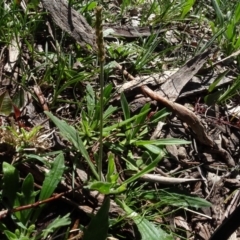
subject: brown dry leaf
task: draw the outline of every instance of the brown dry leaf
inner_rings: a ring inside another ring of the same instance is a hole
[[[168,78],[168,80],[161,85],[161,91],[169,100],[174,101],[179,97],[181,91],[188,81],[192,79],[192,78],[202,67],[211,53],[217,49],[212,50],[211,48],[210,50],[208,50],[203,53],[196,56],[190,60],[179,70],[174,74]]]
[[[190,231],[190,229],[187,222],[186,221],[182,216],[178,216],[174,217],[174,224],[178,227],[180,227],[186,230],[186,231]]]
[[[170,76],[175,74],[177,71],[177,69],[172,69],[174,70],[169,70],[165,71],[162,73],[158,73],[152,74],[148,76],[141,76],[133,78],[130,77],[126,70],[123,71],[123,73],[126,78],[127,75],[129,81],[121,85],[117,86],[116,86],[118,94],[122,93],[120,92],[130,91],[134,89],[143,85],[150,85],[152,86],[159,85],[167,81],[168,78],[170,78]],[[122,68],[120,65],[116,65],[119,70],[122,70]]]
[[[4,70],[7,72],[11,73],[13,70],[15,66],[18,59],[19,55],[20,52],[19,47],[21,47],[21,42],[17,39],[13,38],[15,39],[12,39],[11,44],[9,46],[9,54],[8,61],[4,67]]]

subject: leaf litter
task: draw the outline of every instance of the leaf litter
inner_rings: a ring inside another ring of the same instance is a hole
[[[180,189],[185,190],[211,202],[211,207],[202,208],[200,203],[196,205],[197,211],[189,212],[181,209],[170,217],[162,216],[160,222],[171,226],[172,231],[188,239],[209,239],[215,229],[237,206],[237,200],[239,193],[234,191],[239,187],[238,159],[239,155],[239,122],[237,114],[225,109],[216,102],[210,106],[205,107],[202,101],[208,87],[218,74],[218,70],[211,70],[211,65],[206,68],[209,58],[213,61],[212,66],[218,66],[232,70],[228,65],[224,65],[225,60],[215,60],[213,55],[217,53],[215,48],[193,56],[191,51],[184,67],[178,66],[177,70],[172,68],[162,72],[148,75],[140,75],[134,77],[117,62],[116,67],[122,74],[115,72],[116,92],[111,103],[118,106],[120,92],[124,92],[130,103],[130,108],[137,112],[146,102],[150,102],[153,111],[162,106],[167,107],[171,112],[166,122],[160,129],[158,135],[159,140],[170,137],[191,141],[191,145],[175,146],[174,152],[169,150],[172,154],[167,155],[157,166],[154,174],[145,174],[140,179],[145,182],[152,181],[160,188],[159,182],[167,186],[173,184],[178,185]],[[28,111],[17,111],[19,106],[15,107],[12,102],[14,91],[6,92],[8,99],[3,94],[0,100],[1,112],[4,105],[10,112],[5,111],[1,113],[2,126],[10,125],[25,129],[27,131],[37,125],[43,125],[47,132],[39,132],[48,139],[48,143],[42,150],[32,142],[31,148],[35,154],[46,150],[45,156],[39,156],[42,162],[46,163],[51,159],[48,155],[53,151],[69,147],[68,143],[56,133],[57,137],[52,134],[49,119],[44,116],[43,111],[48,111],[49,107],[48,102],[52,100],[52,87],[47,84],[38,85],[34,83],[28,88],[21,86],[26,92],[30,92],[32,96],[30,100],[32,107],[31,111],[36,113],[30,116]],[[81,166],[77,165],[75,179],[72,174],[65,176],[65,180],[59,182],[58,191],[65,192],[63,199],[68,205],[78,210],[82,218],[86,219],[87,214],[97,214],[104,201],[104,195],[94,191],[89,191],[81,187],[91,173],[88,166],[81,162]],[[47,1],[43,0],[42,4],[59,28],[66,32],[83,47],[91,45],[93,53],[96,49],[94,30],[78,12],[71,8],[72,25],[67,21],[68,14],[67,1],[56,1],[56,6],[51,4]],[[24,62],[29,57],[27,52],[19,56],[19,48],[22,48],[23,43],[17,45],[13,38],[8,51],[10,63],[7,59],[7,54],[3,53],[1,61],[6,64],[3,70],[6,74],[13,73],[15,80],[22,77],[23,72],[17,73],[15,67],[19,57]],[[150,36],[151,32],[148,27],[137,27],[109,25],[105,29],[112,29],[106,39],[113,41],[119,36],[128,39]],[[75,113],[82,106],[73,106],[73,104],[60,102],[58,109],[54,112],[58,117],[71,123],[75,123],[80,120],[79,115]],[[32,173],[35,183],[42,183],[44,174],[47,170],[44,166],[29,162],[23,163],[18,167],[22,174]],[[84,91],[78,90],[86,86],[82,85],[76,85],[75,98],[73,96],[73,89],[69,86],[57,96],[57,100],[61,98],[75,101],[82,98]],[[109,213],[113,216],[126,216],[127,211],[134,212],[111,199],[109,206]],[[196,35],[201,34],[190,24],[186,24],[183,29],[187,35],[185,42],[189,45],[195,45],[191,38],[194,30]],[[9,151],[3,146],[13,147],[1,130],[1,156],[9,155]],[[136,212],[137,218],[132,221],[138,225],[142,225],[141,232],[145,227],[149,231],[152,227],[149,221],[145,218],[141,219]],[[118,229],[120,235],[124,233],[131,239],[136,239],[131,222],[125,226],[128,230]],[[21,161],[23,152],[11,150],[10,162],[16,162]],[[232,82],[234,74],[228,74],[219,81],[217,86],[221,87]],[[178,44],[179,38],[177,32],[183,27],[177,24],[171,31],[175,35],[171,44]],[[67,154],[66,166],[70,167],[72,162],[77,161],[70,150]],[[79,145],[80,141],[71,132],[65,137],[74,139],[75,145]],[[85,158],[90,162],[95,162],[92,152],[88,157],[84,151]],[[54,209],[52,213],[52,219],[59,213],[59,209]],[[28,141],[27,134],[23,132],[23,141]],[[123,83],[119,80],[124,75],[127,82]],[[8,78],[2,76],[1,82],[6,83]],[[74,188],[79,190],[74,191],[74,196],[68,193]],[[157,34],[163,34],[168,31],[164,29]],[[179,193],[180,197],[186,196],[188,202],[191,198]],[[143,100],[141,104],[138,98],[139,94]],[[12,120],[5,116],[13,114]],[[197,103],[196,98],[197,94],[201,101]],[[185,230],[187,234],[181,233],[181,228]],[[168,234],[165,239],[173,239]],[[175,55],[182,51],[174,50]],[[134,106],[134,100],[140,104]],[[166,176],[157,176],[161,172]],[[23,118],[20,126],[19,117]],[[98,85],[91,82],[96,89]],[[157,232],[161,230],[158,228],[153,229]],[[116,156],[119,165],[124,164],[118,160]],[[191,83],[194,87],[194,92],[191,88]],[[30,104],[28,101],[23,108]],[[75,155],[80,158],[79,152]],[[14,83],[14,88],[19,84]],[[124,169],[124,165],[118,167]],[[165,191],[172,195],[171,191]],[[150,204],[155,203],[148,200]],[[6,215],[5,211],[1,216]],[[34,77],[30,77],[35,82]],[[146,237],[142,231],[142,236]]]

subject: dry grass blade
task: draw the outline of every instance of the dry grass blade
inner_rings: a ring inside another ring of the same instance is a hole
[[[201,180],[202,179],[186,178],[181,178],[167,177],[161,176],[154,174],[144,174],[144,175],[140,177],[140,179],[148,182],[152,182],[164,184],[168,185],[175,184],[179,184],[189,182],[193,182]]]

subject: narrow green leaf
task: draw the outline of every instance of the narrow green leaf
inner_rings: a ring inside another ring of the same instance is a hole
[[[105,121],[106,121],[108,117],[112,115],[112,113],[116,111],[117,109],[117,107],[113,107],[111,104],[105,111],[103,115],[104,122]]]
[[[7,116],[11,113],[13,109],[12,102],[12,101],[9,95],[8,91],[3,92],[0,96],[0,114]]]
[[[87,105],[88,115],[92,117],[94,116],[95,106],[96,102],[95,104],[95,96],[94,91],[91,85],[89,84],[88,83],[86,87],[87,97],[86,95]]]
[[[109,85],[105,86],[103,93],[104,99],[104,105],[106,105],[111,99],[111,93],[113,88],[112,84],[107,84]]]
[[[2,166],[3,170],[3,180],[2,178],[3,184],[2,186],[3,190],[2,195],[7,198],[8,202],[8,207],[12,208],[14,207],[14,203],[17,195],[17,192],[19,188],[19,174],[15,167],[6,162],[3,162]]]
[[[131,139],[134,139],[139,131],[143,126],[142,126],[146,121],[147,115],[150,109],[150,103],[148,103],[143,106],[145,107],[143,107],[138,115],[142,113],[143,112],[144,112],[146,113],[142,115],[137,118],[136,119],[133,125],[133,127],[131,135]]]
[[[195,0],[188,0],[186,1],[185,1],[182,7],[182,12],[181,17],[182,19],[188,14],[195,2]]]
[[[23,193],[25,198],[27,201],[31,199],[29,198],[31,198],[34,191],[34,179],[31,173],[29,173],[24,180],[22,186],[22,193]],[[29,203],[31,203],[30,201]]]
[[[48,235],[52,233],[58,229],[58,228],[70,225],[71,222],[69,217],[70,213],[66,214],[66,215],[62,217],[58,217],[46,227],[43,231],[41,235],[42,235],[43,239],[46,239]]]
[[[157,191],[145,191],[137,197],[142,198],[146,200],[160,201],[162,203],[160,204],[170,205],[178,207],[192,207],[197,208],[206,207],[210,207],[212,204],[204,199],[198,197],[188,193],[188,192],[174,188],[170,188],[166,189],[162,189]]]
[[[62,93],[61,92],[68,88],[70,86],[76,83],[80,83],[79,82],[84,80],[85,79],[91,78],[89,77],[92,75],[85,72],[83,72],[83,74],[82,72],[80,76],[79,74],[75,77],[74,77],[71,79],[67,81],[62,85],[60,87],[56,92],[55,95],[58,96]]]
[[[218,75],[218,76],[209,87],[208,90],[210,92],[211,92],[215,89],[218,84],[222,79],[222,78],[226,76],[226,74],[230,71],[228,70],[227,70],[222,73]]]
[[[19,205],[22,205],[20,206],[31,204],[35,202],[35,198],[38,194],[41,191],[34,191],[34,179],[32,175],[32,174],[29,173],[24,180],[22,184],[22,192],[18,194]],[[27,224],[30,218],[31,213],[35,210],[31,209],[27,209],[22,211],[21,211],[14,214],[17,219],[25,226],[27,226]]]
[[[236,24],[239,23],[240,19],[240,2],[239,2],[236,7],[235,10],[234,15],[233,13],[234,20]]]
[[[218,37],[222,35],[225,32],[226,28],[224,25],[223,27],[219,28],[217,28],[217,32],[215,32],[215,33],[210,40],[205,43],[207,44],[204,44],[198,52],[197,54],[203,52],[211,46],[212,46],[212,45]],[[214,23],[211,24],[214,25]]]
[[[112,183],[106,182],[97,181],[92,183],[91,183],[86,187],[89,188],[91,190],[96,190],[101,193],[104,194],[110,194],[110,191],[113,185]]]
[[[62,176],[64,172],[65,167],[64,162],[64,158],[63,154],[60,154],[54,159],[52,169],[47,173],[43,183],[40,195],[39,200],[43,200],[49,198],[53,193],[57,186],[61,180]]]
[[[240,88],[240,76],[238,76],[234,81],[232,85],[219,97],[218,102],[220,103],[225,101],[233,96],[238,93],[238,92]]]
[[[115,168],[114,156],[111,152],[108,157],[108,169],[106,178],[107,182],[113,183],[112,182],[112,176],[115,172],[116,166]]]
[[[145,114],[148,110],[140,114],[134,116],[126,120],[120,122],[109,127],[105,127],[104,130],[103,128],[104,134],[109,134],[110,131],[115,130],[116,130],[116,129],[128,124],[129,123],[133,121],[137,118]]]
[[[121,93],[121,104],[124,116],[125,121],[126,120],[130,118],[130,111],[128,103],[124,94],[125,93]]]
[[[20,88],[14,95],[12,101],[18,108],[20,108],[24,107],[28,100],[27,96],[27,92],[22,88]]]
[[[209,106],[213,105],[217,103],[224,92],[224,90],[222,89],[217,91],[216,91],[205,96],[204,98],[204,102]]]
[[[126,205],[123,201],[117,200],[116,201],[117,203],[122,206],[122,207],[127,213],[129,218],[131,218],[134,222],[138,228],[139,231],[141,235],[141,239],[144,240],[174,240],[173,236],[170,235],[160,228],[156,227],[153,223],[150,222],[145,218],[141,216]]]
[[[151,117],[151,123],[157,123],[161,120],[159,119],[162,119],[170,114],[166,108],[164,108],[162,109],[156,113]]]
[[[40,201],[48,198],[52,195],[60,181],[61,181],[63,173],[64,173],[65,166],[64,163],[64,157],[62,153],[61,153],[54,159],[53,164],[51,170],[46,174],[42,187],[39,198]],[[41,205],[34,213],[33,221],[34,223],[40,214],[44,206],[45,205]]]
[[[125,93],[121,93],[121,97],[120,102],[121,100],[121,106],[123,111],[124,119],[126,120],[130,119],[130,111],[128,103],[124,94]],[[127,123],[124,129],[127,131],[125,133],[126,135],[127,144],[131,139],[131,131],[132,131],[130,127],[130,123],[131,122]]]
[[[84,145],[81,139],[79,134],[76,130],[76,129],[66,123],[65,121],[61,120],[54,116],[49,112],[45,112],[45,113],[54,123],[59,129],[63,137],[64,137],[70,141],[78,151],[80,151],[87,162],[94,175],[98,180],[99,178],[99,177],[95,167],[92,162]]]
[[[148,145],[150,144],[158,146],[170,145],[183,144],[189,144],[192,142],[184,140],[175,138],[168,138],[166,139],[150,140],[140,140],[135,142],[135,145],[138,146]]]
[[[217,16],[218,21],[221,27],[222,26],[224,25],[224,16],[220,8],[217,0],[211,0],[213,7]]]
[[[5,236],[9,239],[7,240],[12,240],[19,239],[18,236],[15,236],[17,235],[8,230],[5,230],[4,232]]]
[[[163,150],[155,145],[149,144],[144,144],[143,147],[144,147],[151,152],[155,154],[163,153]]]
[[[109,215],[110,201],[110,197],[108,196],[106,196],[104,201],[101,207],[97,213],[92,219],[87,229],[84,233],[83,240],[91,240],[95,239],[100,240],[106,240],[109,226]]]
[[[160,153],[152,163],[151,163],[145,168],[134,175],[128,179],[123,182],[122,184],[126,185],[136,180],[143,175],[149,172],[154,169],[161,159],[162,159],[163,155],[161,154]]]

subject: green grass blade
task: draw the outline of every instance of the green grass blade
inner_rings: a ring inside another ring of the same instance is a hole
[[[95,167],[92,162],[84,145],[82,141],[78,132],[72,126],[68,125],[65,121],[61,120],[54,116],[53,115],[53,114],[49,112],[45,112],[45,113],[54,123],[59,129],[63,137],[64,137],[71,142],[78,151],[80,151],[87,162],[95,177],[99,180],[99,177]]]
[[[221,27],[222,26],[224,25],[224,16],[220,8],[217,0],[211,0],[213,7],[217,16],[218,21]]]
[[[182,13],[180,18],[182,18],[182,19],[188,14],[195,2],[195,0],[188,0],[183,4],[182,9]]]
[[[121,93],[121,104],[124,116],[125,121],[126,120],[130,118],[130,111],[128,103],[124,94],[125,93]]]
[[[212,92],[216,87],[218,84],[222,79],[222,78],[226,76],[226,74],[230,71],[228,70],[227,70],[222,73],[218,75],[218,76],[209,87],[208,90],[208,92]]]
[[[143,115],[147,112],[150,110],[148,110],[140,114],[134,116],[126,120],[113,125],[109,127],[105,127],[103,130],[105,135],[108,134],[109,134],[109,132],[116,129],[128,124],[129,123],[133,121],[137,118]]]
[[[237,80],[236,78],[233,84],[222,94],[218,100],[219,103],[223,102],[230,98],[236,94],[237,94],[240,88],[240,76],[238,76]]]
[[[215,40],[225,32],[226,28],[225,26],[218,29],[218,30],[206,44],[199,50],[196,54],[202,53],[203,52],[207,49],[213,44]]]
[[[142,176],[143,175],[149,172],[154,169],[159,162],[162,158],[164,156],[163,154],[159,154],[156,159],[145,168],[134,175],[128,179],[123,182],[122,185],[126,185],[136,180]]]
[[[140,116],[137,118],[136,119],[133,125],[133,131],[132,129],[131,139],[134,139],[142,126],[146,120],[147,115],[150,109],[150,103],[147,104],[141,109],[140,114],[143,112],[145,112],[145,114]]]
[[[190,144],[191,142],[192,141],[181,140],[183,139],[172,138],[168,138],[166,139],[150,140],[140,140],[135,142],[136,147],[137,146],[141,146],[142,144],[142,146],[147,144],[148,145],[150,144],[158,146],[170,145],[183,144]]]
[[[54,231],[57,231],[55,230],[61,227],[67,226],[71,224],[71,222],[69,217],[70,213],[69,213],[67,214],[66,215],[62,217],[58,217],[52,222],[43,230],[41,235],[43,239],[47,239],[47,236],[52,233],[54,233]]]
[[[239,23],[240,19],[240,2],[239,2],[236,7],[235,10],[234,14],[233,15],[234,20],[236,24]]]
[[[160,201],[162,205],[163,204],[168,206],[169,205],[179,207],[192,207],[196,208],[207,207],[211,207],[212,204],[204,199],[198,197],[188,193],[188,192],[174,188],[168,188],[166,189],[162,189],[158,191],[153,190],[155,191],[149,190],[151,191],[145,191],[140,194],[139,198],[142,198],[146,200],[155,201]]]
[[[127,212],[129,218],[131,218],[134,222],[138,228],[139,231],[141,235],[141,239],[144,240],[174,240],[174,238],[170,235],[160,228],[156,227],[153,223],[150,222],[145,218],[141,216],[126,205],[124,202],[117,199],[116,198],[116,202]]]
[[[142,146],[144,147],[149,151],[152,153],[157,154],[161,153],[162,151],[163,153],[163,150],[155,145],[150,144],[146,144]]]

